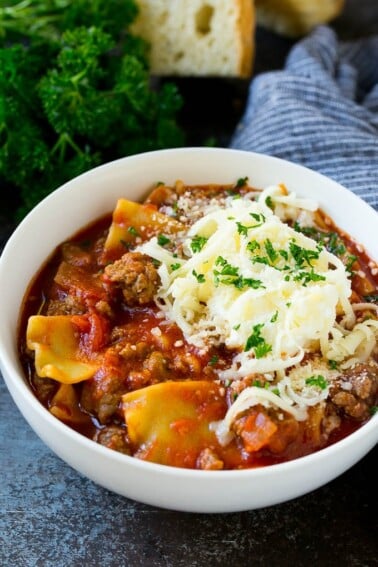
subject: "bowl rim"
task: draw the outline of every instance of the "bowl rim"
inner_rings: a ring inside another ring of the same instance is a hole
[[[357,443],[377,427],[378,421],[378,414],[373,415],[370,419],[355,431],[338,441],[313,453],[285,462],[260,467],[229,470],[209,471],[177,467],[146,461],[127,455],[118,452],[101,445],[79,433],[53,416],[34,395],[20,366],[15,363],[3,343],[3,331],[0,330],[0,366],[4,380],[22,415],[24,412],[14,397],[13,392],[16,389],[23,402],[28,404],[33,411],[63,436],[67,436],[77,445],[83,445],[97,454],[110,458],[113,462],[124,463],[141,470],[155,471],[170,476],[185,478],[193,477],[200,478],[208,478],[211,483],[216,479],[239,477],[247,477],[274,476],[296,469],[309,466],[323,460],[329,455],[335,457]],[[56,189],[39,203],[22,221],[11,235],[0,256],[0,280],[13,248],[17,246],[17,240],[28,227],[34,223],[33,218],[35,214],[43,209],[50,200],[55,200],[57,195],[70,190],[72,186],[99,173],[105,173],[115,167],[119,167],[126,163],[142,161],[151,154],[195,154],[199,152],[234,154],[245,154],[254,159],[276,163],[314,174],[321,180],[322,178],[339,190],[348,191],[344,186],[330,178],[305,166],[276,157],[258,153],[228,148],[186,147],[151,151],[117,159],[98,166],[68,181]],[[378,213],[370,205],[352,192],[350,197],[359,201],[359,206],[375,213],[378,218]]]

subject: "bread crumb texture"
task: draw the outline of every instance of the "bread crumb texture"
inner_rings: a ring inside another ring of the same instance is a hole
[[[254,48],[254,6],[252,0],[138,0],[139,14],[132,31],[141,36],[149,42],[151,47],[150,56],[151,73],[155,75],[208,76],[247,77],[251,76]]]

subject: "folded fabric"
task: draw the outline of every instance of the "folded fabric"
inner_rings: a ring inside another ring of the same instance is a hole
[[[339,42],[335,32],[323,25],[294,46],[288,56],[284,70],[261,74],[252,81],[245,112],[231,140],[230,147],[277,156],[306,166],[336,180],[357,194],[378,210],[378,35],[348,43]]]

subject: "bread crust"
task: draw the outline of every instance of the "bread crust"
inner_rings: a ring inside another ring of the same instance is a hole
[[[255,21],[255,14],[254,5],[251,0],[236,0],[238,4],[239,14],[240,38],[241,45],[240,52],[240,63],[239,74],[241,78],[247,78],[251,75],[254,61],[254,43]]]

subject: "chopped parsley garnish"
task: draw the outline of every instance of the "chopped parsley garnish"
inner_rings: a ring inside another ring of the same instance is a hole
[[[203,236],[197,235],[193,237],[191,241],[190,246],[193,252],[196,253],[200,252],[205,245],[208,239],[209,238],[207,238]]]
[[[267,238],[264,242],[265,249],[269,259],[270,260],[272,264],[273,263],[277,260],[278,256],[278,252],[274,249],[272,242],[268,239]]]
[[[262,214],[256,213],[249,213],[252,218],[257,222],[257,224],[248,226],[247,225],[243,225],[242,223],[238,221],[236,222],[237,228],[239,234],[244,236],[248,236],[248,232],[249,230],[257,228],[263,225],[266,219],[264,215],[261,213]]]
[[[208,364],[212,366],[216,365],[219,359],[219,356],[215,355],[213,355],[210,359],[208,363]]]
[[[364,299],[366,302],[370,302],[374,303],[378,302],[378,294],[370,294],[372,295],[368,295],[364,296]]]
[[[175,264],[171,264],[170,267],[172,271],[178,270],[181,266],[181,264],[179,263],[173,263]]]
[[[255,279],[251,278],[246,278],[242,276],[239,276],[233,283],[233,284],[236,288],[241,289],[245,287],[248,287],[254,289],[265,288],[265,287],[260,280]]]
[[[292,239],[289,244],[289,251],[282,249],[276,250],[269,238],[264,241],[265,254],[259,254],[255,255],[251,258],[252,262],[269,266],[277,270],[287,272],[283,279],[287,282],[291,280],[300,282],[305,286],[310,282],[325,281],[326,278],[322,275],[315,272],[311,262],[318,259],[321,249],[315,250],[304,248],[300,246]],[[260,244],[255,240],[248,243],[247,248],[252,253],[261,248]],[[296,264],[292,267],[286,263],[283,267],[277,263],[281,258],[288,262],[290,255]],[[308,271],[308,267],[312,268]]]
[[[253,327],[253,329],[252,334],[248,337],[244,350],[244,351],[248,351],[252,348],[265,341],[261,335],[261,330],[264,326],[264,324],[258,324]]]
[[[237,324],[233,326],[233,330],[239,330],[239,329],[241,325],[240,323],[238,324]]]
[[[297,244],[292,240],[289,245],[290,252],[294,259],[296,264],[296,268],[303,268],[306,264],[312,268],[312,261],[319,258],[319,251],[307,249],[302,247]]]
[[[159,234],[157,238],[157,241],[160,246],[164,246],[170,243],[171,241],[168,237],[163,234]]]
[[[258,222],[261,223],[265,222],[265,216],[261,213],[249,213],[252,218]]]
[[[322,390],[326,389],[328,385],[328,384],[324,376],[320,375],[314,375],[304,380],[307,385],[315,386]]]
[[[253,264],[254,263],[258,263],[270,266],[271,265],[268,257],[264,256],[257,256],[252,259]]]
[[[242,224],[242,223],[238,221],[236,222],[237,226],[237,229],[239,234],[244,236],[248,236],[248,230],[252,227],[248,227]]]
[[[277,321],[278,317],[278,311],[276,311],[272,317],[271,316],[270,322],[273,323]]]
[[[320,231],[312,227],[302,227],[296,220],[293,227],[296,232],[299,232],[315,239],[318,240],[317,236],[319,236]]]
[[[248,250],[253,253],[255,251],[259,249],[260,249],[260,245],[255,239],[247,244],[247,250]]]
[[[306,285],[310,282],[324,281],[326,280],[325,276],[315,273],[313,269],[312,268],[310,272],[305,271],[301,271],[293,277],[294,281],[302,281],[303,286],[308,286]]]
[[[120,239],[120,243],[125,247],[125,249],[129,250],[130,246],[130,244],[124,240],[122,239]]]
[[[378,411],[378,406],[372,406],[370,409],[370,413],[371,415],[375,415]]]
[[[215,261],[215,265],[221,267],[221,271],[215,270],[214,269],[214,274],[218,276],[232,276],[236,277],[239,275],[238,272],[238,268],[231,265],[224,257],[220,256],[218,256]]]
[[[332,232],[327,234],[327,243],[326,248],[327,246],[328,251],[338,256],[342,255],[346,253],[346,247],[344,243],[340,238],[336,232]]]
[[[347,271],[352,275],[353,275],[353,271],[352,270],[353,265],[357,259],[357,256],[353,255],[349,255],[345,266]]]
[[[333,231],[329,232],[325,232],[321,230],[311,227],[302,227],[296,222],[294,225],[294,229],[298,232],[300,232],[312,238],[318,242],[323,246],[330,252],[335,255],[339,257],[343,257],[347,252],[347,248],[343,240],[338,233]],[[349,272],[356,258],[352,259],[353,256],[348,256],[349,260],[347,259],[347,269]],[[349,261],[352,263],[348,266]]]
[[[240,188],[246,185],[248,181],[248,177],[243,177],[238,179],[235,185],[236,188]]]
[[[239,268],[231,265],[226,259],[221,256],[218,256],[215,262],[215,265],[220,267],[220,269],[216,269],[213,271],[214,275],[214,282],[216,286],[220,284],[229,285],[234,285],[237,289],[241,289],[247,287],[254,289],[263,288],[265,287],[260,280],[255,279],[251,278],[245,278],[239,274]]]
[[[329,368],[333,370],[337,370],[338,369],[338,365],[337,361],[333,360],[329,360],[328,363]]]
[[[265,203],[267,206],[268,207],[273,210],[274,204],[273,206],[273,201],[271,196],[269,196],[265,199]]]
[[[133,226],[129,226],[127,230],[131,235],[135,236],[139,236],[139,234],[135,227]]]
[[[254,353],[256,358],[261,358],[265,356],[272,351],[272,346],[268,344],[262,336],[261,331],[265,324],[258,324],[253,327],[251,336],[250,334],[245,345],[244,351],[249,351],[254,348]]]
[[[192,273],[195,277],[197,279],[198,283],[203,283],[207,280],[205,280],[205,275],[200,273],[197,273],[193,268]]]
[[[255,355],[256,359],[262,358],[266,356],[268,353],[272,351],[272,346],[266,343],[262,343],[264,344],[257,345],[255,348]]]

